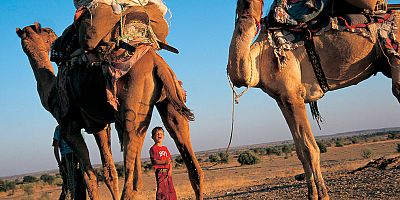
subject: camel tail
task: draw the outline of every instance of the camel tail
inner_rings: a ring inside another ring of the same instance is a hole
[[[163,89],[167,98],[173,106],[175,109],[177,111],[187,118],[188,120],[193,121],[194,119],[194,115],[189,108],[187,108],[185,104],[186,100],[186,96],[185,92],[179,83],[174,73],[167,63],[164,61],[162,57],[157,54],[158,57],[156,65],[157,65],[156,70],[156,72],[158,76],[161,80],[163,84]]]

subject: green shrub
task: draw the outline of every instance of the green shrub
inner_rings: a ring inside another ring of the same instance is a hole
[[[240,153],[237,160],[241,165],[251,165],[256,164],[260,162],[260,158],[252,151],[246,151],[241,153]]]
[[[32,184],[25,184],[23,187],[23,192],[24,190],[25,194],[30,195],[32,195],[34,192]]]
[[[0,181],[0,192],[6,192],[10,190],[15,190],[16,188],[16,183],[15,181],[1,180]]]
[[[292,152],[293,150],[293,145],[289,145],[287,144],[283,146],[282,145],[282,149],[281,147],[283,153],[287,154],[286,155]]]
[[[151,170],[153,167],[152,163],[149,161],[147,161],[142,164],[142,165],[144,169],[145,172],[146,170],[146,172]]]
[[[55,177],[51,175],[45,174],[44,174],[40,176],[40,180],[43,181],[43,182],[48,184],[51,185],[54,183]]]
[[[117,164],[115,165],[118,176],[119,177],[124,177],[125,173],[124,169],[124,165],[122,164]]]
[[[219,154],[218,152],[219,159],[220,157],[220,162],[223,163],[228,163],[230,161],[230,157],[229,154],[228,154],[224,152],[220,152]]]
[[[354,144],[359,143],[359,139],[356,137],[352,137],[351,139],[351,143]]]
[[[397,145],[397,152],[399,152],[400,154],[400,143],[398,144]]]
[[[326,153],[327,151],[327,145],[326,147],[325,143],[318,141],[317,142],[318,148],[320,149],[320,153]]]
[[[184,161],[181,155],[178,155],[175,159],[174,158],[175,162],[181,165],[185,164],[184,163]]]
[[[373,151],[372,149],[364,149],[361,154],[364,159],[368,159],[372,157],[374,152]]]
[[[275,146],[267,148],[266,149],[266,154],[268,155],[272,155],[274,154],[280,156],[282,153],[282,148]]]
[[[94,170],[97,176],[97,180],[100,181],[104,182],[105,180],[105,178],[102,167],[98,168],[95,168]]]
[[[33,183],[38,181],[38,179],[36,177],[32,176],[24,176],[23,179],[23,183]]]
[[[335,143],[335,146],[338,147],[343,147],[344,145],[343,140],[338,138]]]
[[[209,156],[209,162],[219,162],[220,160],[219,156],[216,154],[212,154],[210,155]]]

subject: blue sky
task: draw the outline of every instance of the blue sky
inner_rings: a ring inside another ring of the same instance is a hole
[[[57,168],[51,146],[53,131],[56,123],[49,113],[42,108],[36,89],[36,83],[26,55],[22,51],[19,38],[15,35],[15,28],[29,25],[36,21],[41,23],[43,27],[50,27],[59,35],[67,25],[71,24],[74,11],[72,1],[46,0],[38,1],[20,0],[18,1],[0,1],[0,14],[3,40],[0,49],[0,82],[2,87],[0,95],[0,125],[2,129],[0,135],[0,177]],[[191,125],[191,137],[194,149],[198,151],[226,147],[229,139],[232,101],[230,88],[226,76],[226,66],[229,46],[234,24],[236,0],[165,1],[171,10],[173,15],[170,21],[170,34],[167,39],[170,44],[178,48],[181,53],[177,55],[166,52],[161,53],[184,84],[184,88],[188,91],[188,106],[195,112],[196,120]],[[319,107],[325,122],[322,126],[322,130],[318,129],[315,122],[311,121],[315,136],[357,130],[399,126],[400,111],[397,100],[391,95],[391,80],[379,74],[355,86],[328,93],[319,102]],[[262,143],[287,139],[291,139],[291,134],[275,101],[259,89],[252,89],[242,97],[235,111],[235,130],[232,146]],[[99,154],[92,135],[84,134],[88,144],[93,163],[99,163]],[[113,154],[116,161],[122,161],[116,133],[112,132]],[[147,158],[152,141],[147,134],[142,155]],[[165,143],[173,153],[178,153],[170,137],[166,137]],[[155,109],[151,127],[162,124]],[[265,4],[265,9],[269,8],[269,0]],[[392,0],[391,3],[400,3]]]

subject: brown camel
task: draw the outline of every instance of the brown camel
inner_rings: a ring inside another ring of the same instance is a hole
[[[189,109],[184,105],[184,93],[177,80],[172,70],[156,51],[151,48],[117,83],[119,89],[117,95],[120,104],[117,112],[112,107],[106,103],[105,80],[100,69],[75,66],[76,72],[69,78],[76,79],[71,82],[70,87],[74,94],[72,105],[67,117],[60,119],[56,118],[59,111],[58,102],[66,97],[61,96],[56,85],[56,78],[48,55],[50,46],[57,36],[50,28],[41,28],[38,23],[21,29],[17,28],[17,33],[21,40],[23,50],[27,55],[34,73],[38,86],[38,91],[42,104],[60,123],[62,135],[77,155],[84,169],[84,174],[88,192],[91,199],[99,199],[96,176],[91,165],[87,147],[80,133],[80,128],[87,128],[81,119],[89,113],[95,113],[101,120],[94,121],[100,128],[95,129],[91,126],[89,132],[93,132],[100,150],[107,183],[114,199],[119,199],[117,176],[112,158],[109,141],[110,140],[108,124],[115,121],[117,130],[122,135],[123,151],[125,170],[125,182],[121,199],[134,199],[137,193],[142,188],[142,179],[140,155],[143,143],[151,118],[154,105],[158,110],[163,122],[174,141],[188,169],[188,174],[197,199],[203,199],[203,172],[196,158],[190,141],[189,120],[192,116]],[[86,81],[77,83],[78,76],[83,76]]]
[[[304,47],[300,47],[286,52],[288,60],[285,66],[279,66],[274,54],[274,48],[267,42],[266,28],[264,23],[258,38],[252,43],[257,31],[257,23],[261,21],[263,0],[237,0],[237,19],[230,46],[227,70],[233,85],[237,87],[252,87],[259,88],[276,100],[285,118],[294,139],[297,155],[303,166],[306,176],[309,199],[329,199],[328,192],[323,179],[320,167],[320,152],[313,135],[307,117],[305,103],[313,102],[323,97],[324,93],[318,82]],[[321,59],[321,64],[326,76],[330,90],[334,90],[356,84],[370,77],[377,71],[382,71],[387,76],[392,78],[392,90],[395,97],[400,101],[400,63],[398,58],[393,56],[390,59],[391,65],[386,62],[374,62],[384,58],[382,52],[378,51],[379,45],[377,39],[373,42],[367,38],[348,32],[327,32],[319,36],[314,36],[315,47]],[[396,24],[400,26],[398,14],[395,16]],[[397,31],[397,39],[400,36]]]

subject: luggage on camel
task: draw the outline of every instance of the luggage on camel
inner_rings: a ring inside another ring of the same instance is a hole
[[[132,38],[135,37],[136,32],[145,30],[142,28],[126,26],[127,20],[127,14],[129,14],[131,19],[133,18],[137,21],[147,25],[145,28],[147,40],[142,42],[151,45],[156,49],[163,48],[173,52],[177,50],[167,45],[166,38],[169,31],[168,24],[164,17],[168,9],[160,0],[74,0],[74,3],[77,8],[73,24],[64,30],[63,34],[54,42],[51,53],[51,61],[55,62],[59,65],[69,62],[71,63],[71,59],[88,51],[92,53],[85,56],[81,56],[72,61],[77,63],[86,62],[93,63],[89,59],[99,59],[92,54],[96,53],[103,57],[114,49],[119,47],[119,41],[132,45]],[[116,25],[120,26],[120,30],[127,29],[118,34],[118,38],[112,38],[112,30]],[[134,51],[134,47],[128,50]],[[138,45],[136,42],[134,45]]]
[[[148,15],[149,22],[157,40],[167,44],[166,39],[168,32],[168,24],[164,17],[167,11],[167,7],[163,4],[161,0],[117,0],[81,0],[76,3],[77,9],[76,24],[78,24],[79,34],[79,42],[81,47],[86,50],[92,50],[99,44],[101,40],[105,40],[107,43],[107,38],[105,38],[116,24],[122,19],[122,17],[128,13],[136,13],[139,15]],[[83,14],[80,10],[84,10]]]
[[[340,14],[341,15],[346,14],[369,13],[377,12],[381,13],[386,12],[387,8],[387,0],[274,0],[271,6],[270,11],[268,15],[268,22],[270,27],[294,27],[303,25],[308,22],[323,14],[334,15]]]

